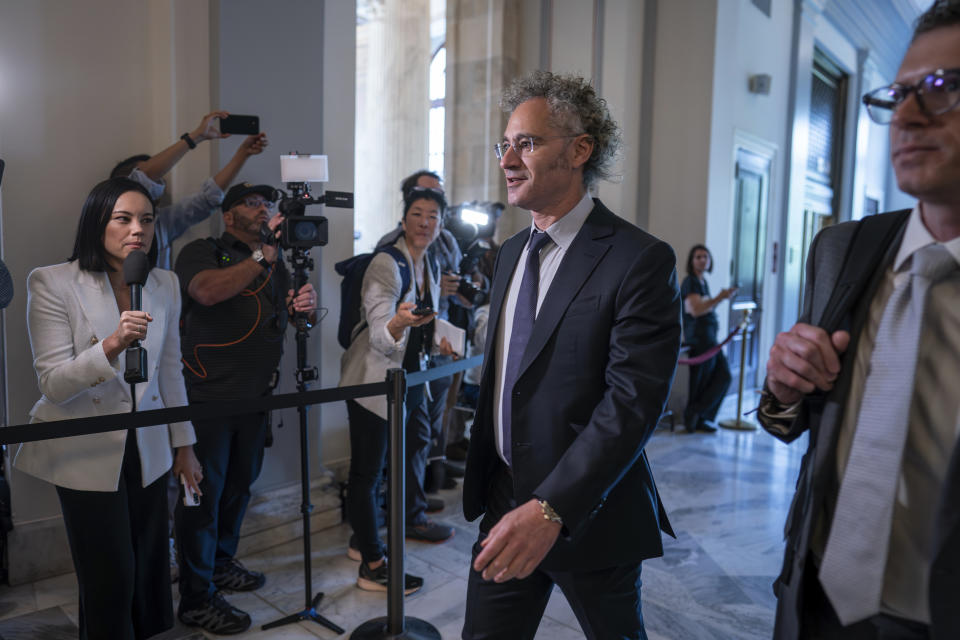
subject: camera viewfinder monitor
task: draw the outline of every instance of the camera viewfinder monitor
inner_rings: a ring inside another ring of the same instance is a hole
[[[298,154],[294,155],[281,155],[281,181],[285,183],[300,182],[328,182],[328,159],[326,155]]]

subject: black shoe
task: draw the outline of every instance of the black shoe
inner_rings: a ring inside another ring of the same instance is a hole
[[[230,605],[219,592],[215,592],[208,601],[201,606],[189,609],[183,609],[182,602],[178,612],[178,619],[184,624],[191,627],[199,627],[211,633],[222,635],[231,635],[245,632],[251,625],[251,618],[247,613]]]
[[[424,524],[418,525],[406,525],[405,538],[407,539],[431,543],[441,543],[453,537],[454,533],[454,529],[450,526],[438,523],[428,519]]]
[[[705,420],[701,420],[697,426],[696,431],[700,432],[713,433],[717,431],[717,428],[711,425]]]
[[[230,559],[227,563],[215,565],[212,581],[218,589],[230,591],[251,591],[261,588],[265,583],[265,577],[263,573],[246,569],[237,559]]]
[[[441,511],[445,508],[445,504],[443,500],[439,498],[434,498],[428,497],[426,507],[425,509],[426,513],[436,513]]]
[[[361,562],[358,575],[357,583],[357,587],[363,590],[383,592],[388,590],[389,569],[386,560],[376,569],[370,569],[366,562]],[[404,594],[409,595],[419,590],[423,585],[423,578],[409,574],[405,574],[404,579]]]

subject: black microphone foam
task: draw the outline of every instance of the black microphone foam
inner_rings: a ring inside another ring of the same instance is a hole
[[[14,293],[13,282],[9,272],[4,263],[0,260],[0,309],[6,308],[12,300]]]
[[[144,285],[148,276],[150,269],[149,259],[144,251],[134,250],[125,259],[122,266],[124,280],[127,285]]]

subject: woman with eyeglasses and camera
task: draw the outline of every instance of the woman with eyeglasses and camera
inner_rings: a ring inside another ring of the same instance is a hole
[[[400,368],[412,373],[424,369],[432,351],[448,355],[454,353],[445,337],[439,347],[434,347],[433,335],[436,304],[441,294],[439,269],[426,250],[440,234],[442,215],[447,203],[441,191],[415,186],[405,193],[401,235],[394,244],[378,250],[368,264],[362,280],[360,321],[354,330],[351,342],[341,361],[341,386],[384,381],[388,369]],[[354,542],[361,558],[357,586],[363,590],[386,591],[389,572],[386,563],[386,549],[378,534],[377,487],[386,459],[388,439],[387,404],[384,395],[347,401],[350,430],[351,460],[346,513],[355,534]],[[422,475],[418,487],[407,486],[407,536],[418,534],[434,537],[437,543],[453,535],[451,527],[429,521],[421,507],[411,514],[409,491],[422,490]],[[408,432],[406,459],[422,473],[430,441]],[[408,389],[406,400],[407,414],[426,401],[423,384]],[[422,587],[423,578],[407,574],[403,590],[409,595]]]
[[[180,364],[179,316],[181,303],[177,277],[171,272],[154,268],[157,258],[154,203],[141,185],[123,177],[100,182],[89,194],[82,209],[73,251],[67,263],[38,268],[28,276],[28,328],[41,395],[31,412],[32,422],[40,422],[130,412],[133,406],[144,410],[188,404]],[[169,561],[166,482],[168,470],[183,478],[188,491],[198,493],[202,471],[193,453],[194,431],[189,421],[23,443],[14,462],[17,469],[56,485],[79,586],[79,638],[130,640],[150,637],[174,626]],[[142,290],[142,311],[132,309],[130,287],[124,282],[123,263],[134,251],[143,251],[150,269]],[[147,350],[146,382],[132,386],[124,381],[125,350],[137,340]]]

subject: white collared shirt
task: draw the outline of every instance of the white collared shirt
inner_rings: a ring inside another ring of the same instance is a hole
[[[542,230],[548,234],[552,242],[547,243],[540,253],[540,266],[537,305],[538,313],[566,253],[594,207],[594,203],[588,191],[581,199],[574,208],[554,222],[548,229]],[[494,350],[495,355],[494,372],[495,377],[493,405],[496,409],[493,421],[497,451],[505,463],[503,436],[501,420],[505,364],[511,336],[515,307],[525,269],[529,244],[529,234],[528,239],[514,269],[502,307],[495,339]],[[537,227],[531,221],[530,234]]]

